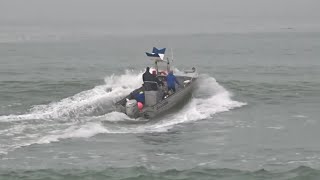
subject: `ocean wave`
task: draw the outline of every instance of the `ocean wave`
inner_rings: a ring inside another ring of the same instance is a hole
[[[96,170],[92,169],[50,169],[28,170],[0,170],[0,178],[4,180],[11,179],[23,179],[27,180],[40,179],[93,179],[97,180],[102,179],[124,180],[143,179],[172,180],[184,180],[195,179],[199,180],[206,179],[217,179],[240,180],[245,180],[249,179],[254,180],[267,180],[271,179],[276,180],[315,180],[320,179],[320,170],[313,169],[305,166],[301,166],[295,169],[283,172],[273,172],[262,169],[255,171],[249,171],[230,169],[223,168],[219,169],[214,169],[202,167],[197,167],[190,169],[179,170],[175,169],[171,169],[162,171],[153,169],[149,169],[145,167],[109,168]]]

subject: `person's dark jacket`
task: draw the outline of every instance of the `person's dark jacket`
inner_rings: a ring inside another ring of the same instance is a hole
[[[149,72],[149,69],[147,69],[145,73],[143,75],[143,81],[149,81],[156,82],[160,85],[164,85],[165,84],[156,77]]]

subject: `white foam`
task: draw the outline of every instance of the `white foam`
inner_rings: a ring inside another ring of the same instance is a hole
[[[215,114],[220,112],[224,112],[244,105],[247,103],[238,102],[231,99],[232,95],[220,85],[216,81],[214,78],[207,76],[201,76],[198,83],[200,87],[194,92],[194,96],[191,100],[183,109],[176,113],[168,116],[164,119],[153,125],[145,129],[148,131],[166,131],[174,126],[174,125],[184,123],[205,119],[209,118]]]
[[[127,71],[122,75],[112,75],[105,78],[105,84],[64,99],[58,102],[54,102],[47,105],[37,105],[32,108],[29,113],[18,115],[0,116],[0,121],[10,122],[11,121],[26,121],[21,124],[13,124],[9,135],[17,137],[7,144],[3,145],[0,151],[5,152],[11,151],[17,148],[34,144],[41,144],[45,143],[56,142],[62,139],[75,138],[88,138],[103,133],[142,133],[163,132],[167,131],[178,124],[191,122],[209,118],[218,113],[231,110],[232,109],[246,104],[232,100],[232,94],[224,88],[212,77],[205,75],[200,76],[198,80],[198,88],[194,91],[192,99],[178,112],[165,115],[156,122],[136,123],[123,123],[112,126],[112,122],[125,121],[136,121],[122,113],[109,111],[102,114],[95,114],[95,112],[106,107],[112,106],[115,101],[131,92],[133,90],[141,85],[142,81],[141,77],[142,72]],[[1,130],[0,134],[5,134],[9,131]],[[33,120],[36,119],[36,123],[25,120]]]
[[[51,135],[48,135],[43,137],[35,143],[40,144],[55,142],[59,141],[60,139],[77,138],[88,138],[93,136],[97,134],[104,133],[108,133],[108,130],[99,123],[95,123],[91,122],[83,125],[75,126],[71,126],[71,127],[67,129],[62,131],[58,131]]]
[[[284,129],[284,126],[272,126],[268,127],[265,127],[271,129],[280,130]]]
[[[0,122],[5,122],[22,121],[18,124],[14,124],[6,129],[0,130],[0,134],[9,138],[14,138],[7,144],[1,144],[0,153],[6,153],[20,147],[27,146],[32,144],[56,141],[60,139],[76,137],[89,137],[98,133],[107,132],[97,126],[90,126],[92,129],[84,127],[87,125],[75,125],[80,121],[92,121],[99,120],[100,114],[105,114],[103,119],[109,121],[119,121],[129,119],[125,114],[116,112],[108,113],[108,109],[113,105],[114,101],[127,94],[136,88],[140,86],[141,80],[141,72],[126,71],[123,75],[111,75],[105,79],[106,84],[95,87],[92,89],[78,93],[73,96],[45,105],[36,105],[30,109],[30,112],[19,115],[14,114],[5,116],[0,116]],[[98,115],[96,117],[96,111],[100,111]],[[77,131],[78,126],[81,128]],[[74,131],[79,133],[71,133]],[[88,133],[81,133],[85,131]]]
[[[113,111],[115,112],[111,112],[107,114],[97,117],[100,121],[118,122],[120,121],[135,120],[133,119],[132,119],[125,114],[124,113]]]
[[[135,73],[131,71],[126,71],[125,74],[118,76],[112,75],[105,78],[106,85],[97,86],[93,89],[81,92],[71,97],[65,98],[58,102],[53,102],[47,105],[37,105],[30,109],[30,113],[20,115],[16,115],[0,116],[0,121],[4,122],[13,121],[31,120],[38,119],[64,119],[68,120],[71,118],[77,118],[83,116],[94,115],[94,113],[103,114],[105,109],[109,109],[107,108],[113,105],[113,101],[129,93],[133,90],[141,85],[141,73]]]
[[[298,118],[309,118],[305,115],[300,114],[296,115],[293,115],[293,117]]]
[[[116,129],[109,129],[107,133],[141,133],[162,132],[166,131],[178,124],[191,122],[209,118],[214,115],[220,112],[224,112],[244,105],[247,103],[244,103],[232,100],[232,94],[216,82],[216,80],[212,77],[203,75],[199,79],[199,88],[194,91],[194,96],[188,104],[182,109],[174,114],[166,115],[162,118],[155,124],[144,124],[132,127],[124,127]],[[121,114],[115,114],[111,113],[104,116],[110,117],[111,121],[116,121],[113,119],[121,118]]]

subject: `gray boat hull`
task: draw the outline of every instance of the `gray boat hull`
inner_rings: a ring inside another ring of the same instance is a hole
[[[145,117],[143,118],[150,119],[163,114],[167,111],[171,109],[178,104],[182,102],[187,98],[190,97],[191,94],[195,86],[197,78],[190,77],[184,76],[177,76],[177,80],[180,82],[181,86],[177,86],[176,88],[176,92],[167,97],[160,100],[155,105],[149,106],[146,105],[135,117],[130,117],[132,118]],[[126,113],[126,99],[130,99],[130,95],[128,95],[116,103],[116,110],[120,112]],[[140,92],[143,88],[144,87],[140,87],[132,92],[133,93]]]

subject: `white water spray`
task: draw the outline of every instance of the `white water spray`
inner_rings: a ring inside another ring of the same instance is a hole
[[[232,95],[220,85],[216,81],[213,77],[203,75],[199,77],[198,81],[199,87],[195,90],[191,99],[182,109],[172,114],[165,115],[154,123],[144,122],[146,123],[124,123],[127,122],[133,122],[138,120],[131,119],[123,113],[113,112],[111,108],[114,102],[142,85],[142,72],[127,71],[121,76],[112,75],[105,78],[105,84],[79,93],[73,96],[45,105],[37,105],[30,109],[29,113],[18,115],[0,116],[0,122],[5,122],[9,123],[18,122],[22,124],[12,124],[9,133],[6,130],[0,131],[0,135],[16,139],[5,145],[0,150],[4,153],[13,150],[22,146],[27,146],[33,144],[38,144],[54,142],[64,139],[71,138],[88,138],[100,133],[141,133],[164,132],[178,124],[191,122],[210,118],[217,113],[231,110],[231,109],[245,105],[245,103],[238,102],[231,99]],[[120,126],[112,126],[112,123],[123,122]],[[25,129],[32,129],[32,134],[26,133]]]

